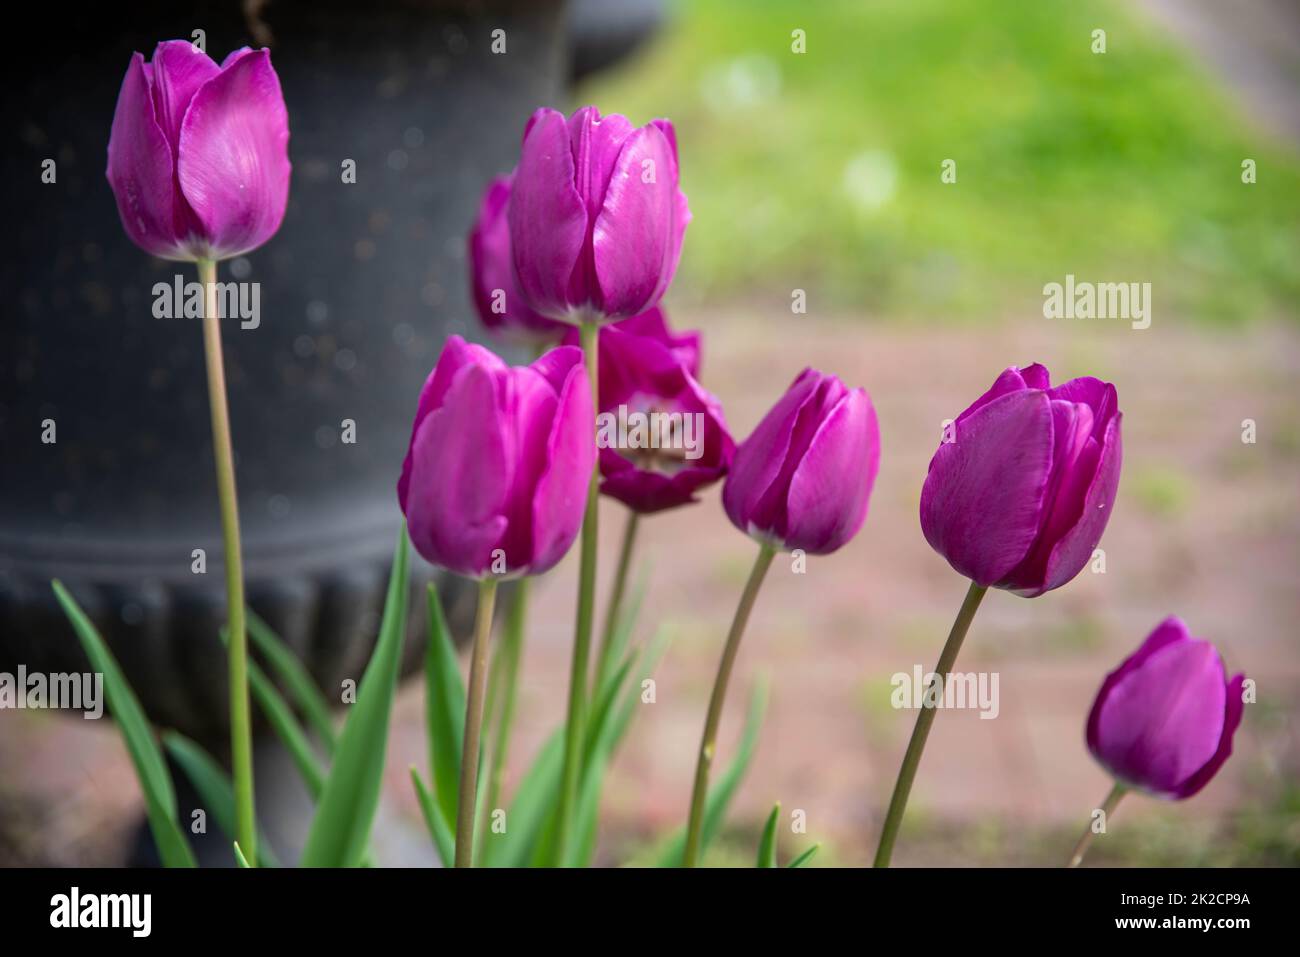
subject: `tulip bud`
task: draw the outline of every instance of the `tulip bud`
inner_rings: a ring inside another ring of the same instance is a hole
[[[846,544],[862,526],[879,464],[880,448],[878,421],[869,396],[863,388],[849,390],[837,377],[806,368],[737,450],[723,490],[723,505],[733,525],[760,541],[783,550],[800,549],[811,554],[827,554]]]
[[[220,67],[190,42],[173,39],[159,44],[150,63],[134,52],[119,94],[109,142],[107,175],[126,234],[145,251],[165,259],[189,261],[230,259],[259,247],[277,231],[285,213],[291,167],[287,156],[288,120],[280,85],[267,51],[242,48],[229,54]]]
[[[396,491],[415,547],[428,561],[470,578],[510,578],[541,573],[554,566],[571,546],[582,524],[587,488],[596,457],[592,439],[593,403],[580,349],[556,347],[529,366],[510,367],[488,350],[452,335],[421,392],[410,444]]]
[[[1228,680],[1222,660],[1212,643],[1192,637],[1183,621],[1171,615],[1152,632],[1139,649],[1106,678],[1097,695],[1087,723],[1087,741],[1090,752],[1121,784],[1174,800],[1189,797],[1204,787],[1231,754],[1233,736],[1243,716],[1242,673]]]
[[[571,326],[539,315],[528,306],[515,283],[507,214],[512,176],[504,175],[494,178],[483,196],[478,217],[468,240],[472,299],[483,325],[505,341],[534,346],[553,344],[562,339]]]
[[[675,334],[668,327],[662,311],[656,307],[641,315],[605,326],[599,332],[599,413],[597,431],[602,482],[600,491],[644,515],[696,501],[695,492],[719,480],[726,472],[735,452],[719,400],[701,386],[695,378],[699,365],[699,334],[694,332]],[[572,329],[566,342],[577,342],[577,329]]]
[[[568,119],[550,108],[536,111],[527,125],[512,188],[508,217],[517,283],[531,308],[545,316],[570,322],[604,321],[633,316],[656,305],[668,287],[679,262],[685,229],[691,215],[680,188],[675,134],[669,121],[657,120],[637,129],[622,115],[601,116],[595,107],[585,107]]]
[[[1119,411],[1115,386],[1093,378],[1079,378],[1051,388],[1047,369],[1036,363],[1024,369],[1007,368],[987,392],[955,420],[951,441],[942,442],[933,458],[921,493],[920,518],[926,540],[959,572],[981,586],[1003,588],[1031,598],[1069,582],[1090,561],[1112,511],[1119,480],[1122,455]]]

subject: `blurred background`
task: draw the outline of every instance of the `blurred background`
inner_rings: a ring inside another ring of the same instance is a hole
[[[663,26],[640,51],[580,83],[570,104],[675,122],[692,216],[680,272],[665,304],[674,325],[704,331],[703,383],[722,399],[734,435],[743,438],[805,364],[867,387],[879,411],[884,456],[866,527],[852,544],[796,574],[779,558],[751,619],[723,725],[722,762],[735,750],[750,686],[766,674],[771,698],[754,761],[711,862],[748,864],[772,802],[807,813],[807,836],[782,833],[782,859],[820,841],[819,865],[867,865],[915,714],[890,707],[891,674],[932,668],[966,585],[924,542],[916,516],[921,484],[941,428],[1011,364],[1045,363],[1057,382],[1087,373],[1115,382],[1125,416],[1125,464],[1116,511],[1103,540],[1108,567],[1034,601],[990,593],[963,647],[959,669],[1000,673],[1001,715],[989,722],[973,711],[942,712],[935,723],[894,858],[897,865],[1061,864],[1110,783],[1085,750],[1083,727],[1096,687],[1166,614],[1177,613],[1259,684],[1226,767],[1202,793],[1179,805],[1130,796],[1090,854],[1092,864],[1300,865],[1298,701],[1300,366],[1300,9],[1287,0],[1096,0],[1026,4],[925,0],[796,3],[697,0],[669,4]],[[698,505],[643,521],[637,572],[648,582],[638,639],[663,629],[672,643],[656,673],[657,703],[642,707],[606,783],[600,861],[652,861],[656,843],[684,820],[701,723],[720,648],[755,547],[726,521],[713,488]],[[114,728],[36,711],[0,714],[0,863],[113,863],[129,841],[139,792]],[[537,584],[507,793],[564,714],[577,566],[576,552]],[[408,682],[396,710],[379,855],[386,863],[424,862],[426,841],[406,767],[425,763],[422,687]],[[1083,281],[1152,283],[1152,326],[1135,331],[1125,319],[1044,319],[1042,286],[1070,274]],[[620,506],[602,502],[603,596],[622,528]],[[956,183],[940,182],[943,160],[956,160]],[[1242,420],[1257,422],[1257,442],[1242,443]],[[806,292],[807,313],[791,313],[793,291]],[[1243,160],[1254,160],[1258,181],[1242,183]],[[794,29],[806,35],[806,53],[791,52]],[[1105,30],[1106,53],[1092,52],[1096,29]]]

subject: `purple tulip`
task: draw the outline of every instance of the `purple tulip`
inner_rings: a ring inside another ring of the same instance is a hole
[[[672,333],[661,310],[656,307],[641,315],[605,326],[599,333],[599,398],[598,439],[613,434],[615,441],[600,441],[599,460],[603,479],[600,491],[644,515],[696,501],[695,492],[719,480],[726,472],[736,450],[717,398],[703,388],[695,378],[699,367],[699,333]],[[659,433],[655,421],[670,423],[668,446],[645,448],[645,442],[636,437],[636,424],[649,422],[651,435]],[[627,440],[623,442],[619,423],[628,423]],[[573,328],[567,341],[577,342],[577,330]],[[655,413],[681,418],[655,420]]]
[[[552,109],[539,109],[528,121],[507,214],[518,286],[532,308],[542,315],[571,322],[609,320],[637,315],[657,304],[669,285],[679,261],[685,229],[690,218],[686,197],[680,191],[675,132],[668,120],[655,120],[639,129],[617,113],[603,118],[594,107],[585,107],[568,119]]]
[[[1192,637],[1182,619],[1171,616],[1158,625],[1138,650],[1105,679],[1097,695],[1087,723],[1087,743],[1092,754],[1123,786],[1138,788],[1160,797],[1179,799],[1190,797],[1206,785],[1232,752],[1232,739],[1243,715],[1243,673],[1228,679],[1221,657],[1210,642]]]
[[[421,392],[409,447],[397,489],[413,545],[428,561],[470,578],[508,578],[541,573],[556,564],[573,543],[582,523],[588,482],[596,460],[592,431],[594,409],[580,349],[556,347],[529,366],[510,367],[489,350],[452,335]]]
[[[223,260],[262,246],[278,229],[285,213],[291,169],[287,154],[288,118],[279,82],[267,51],[242,48],[229,54],[220,67],[189,41],[160,42],[148,64],[139,52],[133,54],[119,94],[109,143],[107,173],[125,231],[135,243],[153,255],[172,260]]]
[[[811,554],[829,554],[846,544],[862,526],[879,464],[880,442],[876,412],[864,388],[848,389],[837,377],[806,368],[759,424],[751,436],[738,446],[723,492],[723,505],[733,525],[760,541],[786,551],[800,549]]]
[[[1079,378],[1051,388],[1048,370],[1036,363],[1022,370],[1012,366],[1001,374],[991,388],[955,420],[950,441],[942,442],[931,461],[921,495],[920,518],[926,540],[959,572],[981,586],[1000,587],[1031,598],[1069,582],[1090,560],[1113,510],[1122,461],[1121,418],[1114,386],[1091,377]]]
[[[506,341],[533,346],[551,345],[561,340],[572,326],[542,316],[532,310],[518,292],[515,282],[507,216],[512,176],[502,175],[493,179],[482,199],[478,218],[469,237],[469,255],[472,299],[485,327]]]

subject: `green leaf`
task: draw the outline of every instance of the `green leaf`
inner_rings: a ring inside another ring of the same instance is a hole
[[[789,868],[797,868],[805,866],[815,855],[822,845],[818,843],[813,845],[793,860],[786,866]]]
[[[752,759],[767,702],[767,680],[759,680],[751,695],[748,714],[738,752],[723,774],[708,791],[701,831],[701,859],[724,820],[727,809]],[[659,859],[659,867],[680,867],[685,849],[685,828],[678,830]]]
[[[237,865],[240,868],[251,868],[237,841],[233,843],[234,854],[235,854]]]
[[[777,830],[781,804],[777,802],[768,818],[762,834],[757,856],[756,868],[777,868]]]
[[[329,706],[322,692],[292,649],[259,617],[249,608],[247,614],[248,635],[252,643],[267,662],[272,672],[288,691],[309,724],[317,733],[327,754],[332,756],[337,738]]]
[[[125,742],[145,799],[147,818],[163,864],[168,867],[195,867],[196,863],[187,841],[177,822],[176,798],[169,772],[144,712],[110,651],[92,624],[59,580],[51,583],[57,599],[79,638],[94,671],[102,673],[108,706]]]
[[[397,682],[406,630],[408,583],[408,544],[406,528],[403,522],[396,548],[382,622],[375,648],[339,738],[334,760],[317,806],[300,863],[303,867],[360,866],[366,855],[369,835],[379,800],[387,746],[389,720]]]
[[[411,777],[425,821],[440,859],[444,867],[454,867],[455,835],[443,820],[432,796],[427,789],[416,767],[412,765],[410,769]]]
[[[563,728],[558,728],[550,735],[537,754],[532,765],[521,782],[508,811],[506,832],[502,834],[487,833],[482,851],[483,865],[490,867],[521,867],[526,865],[557,805],[563,762]]]
[[[448,828],[454,831],[457,817],[458,795],[466,704],[466,692],[459,670],[455,650],[436,587],[431,583],[428,588],[429,640],[426,657],[426,718],[433,786],[436,803]]]
[[[248,676],[252,696],[267,718],[268,722],[288,752],[313,801],[317,801],[323,789],[326,775],[318,757],[292,709],[269,678],[256,662],[250,659],[248,663]],[[220,632],[223,644],[228,642],[228,632],[224,627]]]
[[[229,776],[211,755],[200,745],[176,731],[165,731],[162,736],[164,746],[174,762],[185,772],[199,798],[210,812],[217,826],[226,837],[233,838],[236,832],[236,818],[234,792]],[[278,863],[264,834],[259,832],[258,858],[260,866],[279,867]]]

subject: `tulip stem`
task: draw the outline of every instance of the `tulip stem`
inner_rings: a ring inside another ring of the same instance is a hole
[[[904,814],[909,795],[937,709],[930,701],[930,694],[923,697],[909,743],[895,784],[873,866],[880,868],[889,866],[893,848]],[[941,692],[943,680],[951,673],[964,638],[987,589],[972,582],[943,648],[934,672]]]
[[[629,508],[625,525],[618,563],[605,618],[593,684],[593,694],[598,694],[608,668],[614,635],[619,623],[629,570],[639,524],[639,513]]]
[[[251,711],[248,687],[244,589],[237,494],[220,325],[217,282],[217,263],[212,260],[200,260],[196,263],[200,281],[205,287],[203,333],[216,479],[223,541],[229,638],[228,653],[228,676],[230,700],[231,753],[236,815],[236,840],[251,867],[258,861],[254,805],[251,736]]]
[[[490,638],[497,582],[494,578],[486,578],[480,582],[467,699],[462,754],[454,862],[456,868],[472,867],[473,845],[480,747],[480,739],[487,674]]]
[[[710,768],[716,749],[716,739],[727,688],[744,630],[763,581],[776,553],[772,545],[762,544],[759,551],[734,616],[724,648],[711,696],[698,756],[691,803],[687,836],[682,865],[687,868],[696,866],[700,850]]]
[[[557,863],[562,864],[567,858],[581,768],[586,705],[585,692],[588,679],[590,647],[593,628],[597,551],[599,465],[597,460],[590,476],[585,514],[582,527],[578,598],[566,726],[562,784],[555,851]],[[593,403],[598,405],[598,323],[584,319],[579,325],[580,337]],[[593,418],[593,442],[595,442],[596,422]]]
[[[1116,782],[1104,800],[1100,809],[1103,813],[1102,824],[1102,834],[1109,823],[1109,820],[1127,790],[1121,783]],[[1075,847],[1067,868],[1077,868],[1081,864],[1095,836],[1094,824],[1090,821]]]
[[[513,600],[506,618],[503,640],[494,663],[491,677],[494,682],[500,681],[500,689],[486,805],[489,817],[498,806],[502,787],[512,722],[514,714],[528,603],[528,577],[518,580]]]

